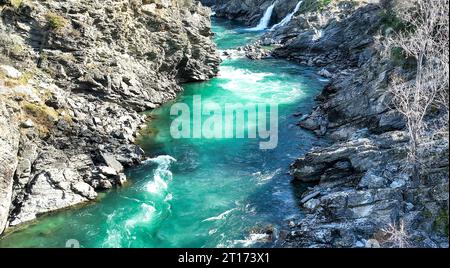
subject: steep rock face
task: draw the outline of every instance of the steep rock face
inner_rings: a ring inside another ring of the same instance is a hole
[[[208,0],[202,0],[202,3],[212,6],[217,16],[243,21],[248,24],[253,26],[257,24],[268,7],[276,1],[272,0],[218,0],[214,1]],[[300,1],[296,0],[280,0],[276,3],[271,20],[271,25],[279,22],[288,14],[293,11],[296,5]]]
[[[144,156],[142,149],[135,145],[136,134],[147,118],[137,112],[154,108],[172,99],[182,90],[179,83],[209,79],[216,74],[220,59],[215,52],[215,46],[211,39],[209,9],[202,6],[196,1],[160,0],[144,1],[113,0],[103,1],[24,1],[19,5],[5,1],[1,1],[0,42],[0,100],[2,116],[0,122],[2,150],[0,228],[8,220],[10,226],[34,219],[37,215],[94,199],[98,191],[121,185],[126,182],[124,167],[137,164]]]
[[[409,247],[448,247],[448,239],[445,235],[445,219],[448,214],[448,141],[441,142],[425,161],[431,166],[422,176],[425,181],[417,182],[405,168],[408,138],[403,119],[390,108],[390,97],[386,89],[393,73],[403,72],[413,78],[414,70],[401,68],[392,61],[380,55],[381,49],[375,41],[375,35],[383,35],[384,26],[381,15],[389,6],[385,2],[354,7],[342,6],[328,7],[337,11],[337,19],[323,19],[302,29],[297,27],[298,36],[288,36],[286,29],[271,33],[264,38],[263,42],[271,41],[282,45],[273,52],[274,56],[285,57],[308,65],[322,68],[320,74],[331,80],[318,99],[320,103],[313,112],[302,120],[299,125],[335,142],[330,147],[314,149],[292,165],[292,174],[297,181],[319,183],[304,193],[301,205],[307,212],[307,216],[296,224],[293,231],[288,237],[286,244],[305,247],[350,247],[395,246],[383,230],[391,226],[398,229],[402,223],[408,234]],[[310,20],[311,14],[301,14],[286,28],[291,28]]]
[[[59,86],[88,95],[98,96],[140,110],[151,108],[172,98],[181,90],[177,82],[195,81],[208,79],[215,74],[218,60],[214,53],[214,46],[210,39],[209,10],[195,4],[191,1],[152,1],[144,5],[141,1],[116,1],[76,4],[65,1],[52,1],[48,3],[31,2],[16,9],[6,7],[1,14],[7,30],[19,33],[35,52],[27,60],[34,62],[41,68],[52,74]]]
[[[305,25],[307,28],[296,36],[287,42],[280,48],[274,51],[274,54],[280,57],[287,57],[302,61],[309,62],[305,60],[312,58],[311,55],[319,55],[322,56],[312,63],[317,66],[323,66],[332,64],[334,62],[339,62],[339,64],[345,64],[349,66],[360,67],[372,55],[363,55],[367,57],[362,59],[361,54],[366,48],[371,46],[374,42],[373,34],[379,29],[381,22],[380,12],[381,8],[376,5],[367,5],[356,10],[349,16],[339,21],[330,19],[324,28],[315,29],[308,25]],[[285,39],[280,35],[283,35],[282,30],[277,33],[272,33],[277,38]],[[309,21],[306,16],[302,19]]]
[[[371,4],[358,7],[338,5],[334,11],[339,20],[333,19],[331,13],[323,12],[324,18],[319,20],[315,23],[303,24],[304,21],[312,21],[311,17],[317,16],[316,12],[301,14],[285,28],[291,29],[296,24],[298,34],[293,36],[286,36],[284,29],[265,35],[263,42],[270,40],[276,42],[282,42],[281,46],[273,51],[274,56],[286,58],[311,66],[323,68],[320,74],[332,80],[318,98],[322,103],[307,117],[299,124],[303,127],[313,131],[320,135],[329,134],[333,139],[342,140],[347,139],[359,129],[368,127],[371,131],[379,133],[390,130],[401,130],[404,126],[401,118],[390,110],[386,102],[387,94],[386,89],[390,74],[395,71],[395,67],[392,63],[381,58],[379,54],[380,49],[375,42],[374,35],[378,34],[382,26],[381,12],[385,9],[380,5]]]
[[[17,154],[19,146],[19,135],[17,127],[14,126],[14,119],[4,103],[0,101],[0,232],[2,232],[6,226],[9,213],[9,208],[11,204],[13,181],[13,176],[18,163]]]
[[[383,247],[398,246],[384,230],[391,226],[397,230],[403,226],[407,235],[407,247],[448,247],[448,242],[446,220],[448,208],[448,159],[448,151],[443,143],[441,153],[436,153],[426,161],[433,164],[433,168],[423,175],[426,181],[416,182],[404,169],[408,138],[404,131],[391,131],[378,135],[365,135],[336,143],[329,147],[315,149],[296,161],[292,166],[293,176],[298,180],[304,182],[317,182],[316,186],[310,188],[302,195],[300,203],[305,212],[305,218],[295,221],[286,239],[286,246],[305,247]]]

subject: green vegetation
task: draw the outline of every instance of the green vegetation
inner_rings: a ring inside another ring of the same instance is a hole
[[[58,112],[54,109],[43,104],[26,102],[22,105],[26,115],[23,120],[26,118],[32,118],[33,122],[35,122],[38,129],[41,134],[45,134],[49,133],[49,129],[51,129],[56,121],[58,120],[59,116]]]
[[[28,103],[27,102],[24,106],[25,111],[31,115],[35,117],[37,117],[54,122],[58,119],[59,115],[56,110],[52,108],[42,104]]]
[[[24,2],[24,0],[10,0],[10,5],[16,9],[20,8],[21,6]]]
[[[391,49],[391,59],[397,67],[398,66],[403,66],[405,62],[406,58],[403,49],[400,48],[400,47],[396,47]]]
[[[309,12],[318,11],[322,12],[323,11],[332,4],[344,4],[350,7],[355,7],[360,5],[361,1],[362,0],[305,0],[301,8],[302,12]]]
[[[14,43],[14,40],[11,40],[10,38],[10,40],[3,42],[3,47],[0,48],[0,53],[4,52],[2,53],[5,54],[1,56],[6,56],[10,57],[19,58],[25,54],[26,52],[26,50],[23,45],[18,43]],[[0,42],[4,41],[4,39],[2,38],[0,38]]]
[[[10,48],[9,53],[13,55],[18,56],[22,55],[25,49],[24,48],[21,44],[15,44]]]
[[[402,48],[398,47],[393,47],[395,48],[392,48],[390,53],[392,62],[393,62],[395,66],[400,66],[405,69],[408,70],[412,70],[416,67],[416,63],[415,59],[407,56]]]
[[[318,3],[318,8],[320,11],[326,8],[333,0],[319,0]]]
[[[17,86],[24,85],[28,84],[29,80],[33,77],[33,73],[29,72],[25,72],[27,73],[23,73],[20,77],[16,79],[3,77],[2,78],[0,74],[0,78],[4,79],[5,81],[5,86],[9,87],[13,87]]]
[[[26,72],[22,74],[22,76],[16,81],[21,85],[23,85],[28,84],[29,80],[31,80],[33,78],[34,74],[31,72]]]
[[[55,13],[49,12],[46,16],[47,23],[50,28],[54,30],[59,30],[67,26],[68,22],[68,20],[61,16]]]
[[[448,211],[444,209],[441,209],[435,220],[433,227],[435,230],[435,231],[444,233],[447,237],[449,234],[449,218]]]
[[[380,14],[381,18],[381,22],[383,26],[383,30],[389,29],[389,28],[396,32],[403,32],[409,30],[411,30],[409,26],[391,10],[385,10]]]

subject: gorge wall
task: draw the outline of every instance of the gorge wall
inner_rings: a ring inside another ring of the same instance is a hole
[[[13,226],[33,219],[38,215],[95,199],[98,191],[118,186],[126,182],[124,168],[139,163],[145,153],[134,143],[137,131],[144,125],[146,117],[138,112],[152,109],[172,99],[182,90],[179,83],[205,80],[215,76],[220,61],[211,38],[210,9],[193,0],[119,0],[97,1],[37,1],[29,0],[17,1],[1,0],[0,5],[0,157],[0,233],[7,226]]]
[[[205,5],[213,7],[214,11],[215,11],[217,16],[224,17],[231,19],[242,21],[250,25],[256,25],[264,13],[267,8],[276,1],[268,0],[243,0],[245,1],[237,0],[201,0]],[[284,0],[279,2],[275,7],[273,12],[272,21],[281,21],[287,14],[293,10],[298,2],[297,0]]]
[[[409,139],[405,126],[405,120],[392,107],[388,88],[391,78],[396,74],[401,73],[412,79],[415,75],[414,64],[408,59],[399,60],[384,56],[382,40],[397,27],[391,14],[396,1],[303,1],[300,9],[286,25],[268,31],[253,45],[242,48],[250,59],[259,59],[269,56],[284,58],[319,69],[319,74],[330,80],[329,84],[317,98],[318,105],[311,113],[302,117],[298,125],[330,141],[330,146],[315,148],[292,164],[292,175],[297,183],[315,183],[300,197],[299,204],[305,212],[305,218],[291,220],[281,245],[289,247],[382,247],[396,246],[388,230],[398,231],[403,227],[407,234],[408,246],[423,247],[448,247],[448,138],[437,140],[423,161],[429,165],[421,175],[421,182],[417,182],[405,167]],[[246,1],[222,0],[211,4],[217,16],[244,20],[251,25],[255,25],[264,11],[273,1],[250,0]],[[299,2],[278,0],[275,9],[285,11],[272,15],[271,26],[278,22]]]

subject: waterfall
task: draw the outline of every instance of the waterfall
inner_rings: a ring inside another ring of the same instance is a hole
[[[267,29],[269,25],[275,5],[275,3],[272,4],[272,5],[268,7],[263,16],[260,20],[259,24],[255,27],[246,30],[251,31],[261,31]]]
[[[279,27],[287,25],[291,20],[293,17],[299,10],[303,2],[303,0],[299,2],[298,3],[295,8],[293,12],[288,14],[282,21],[277,24],[274,25],[271,29],[271,31],[274,30]]]

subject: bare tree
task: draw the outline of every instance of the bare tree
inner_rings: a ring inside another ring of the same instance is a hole
[[[387,237],[387,241],[385,243],[392,247],[397,248],[406,248],[410,246],[410,241],[409,241],[411,236],[408,233],[405,227],[404,221],[400,221],[400,223],[397,227],[397,224],[390,224],[385,228],[382,229],[382,233]]]
[[[428,123],[426,118],[430,113],[431,108],[446,109],[448,119],[449,57],[449,0],[398,0],[394,9],[397,17],[403,20],[404,28],[387,37],[385,43],[386,51],[401,50],[404,56],[415,60],[416,70],[414,79],[408,80],[400,75],[394,77],[389,90],[393,97],[393,103],[396,110],[405,118],[410,139],[409,154],[409,162],[413,169],[414,177],[418,177],[420,165],[420,146],[430,137],[434,136],[436,131]],[[447,129],[448,134],[448,123],[443,123],[447,126],[439,126],[440,131]]]

